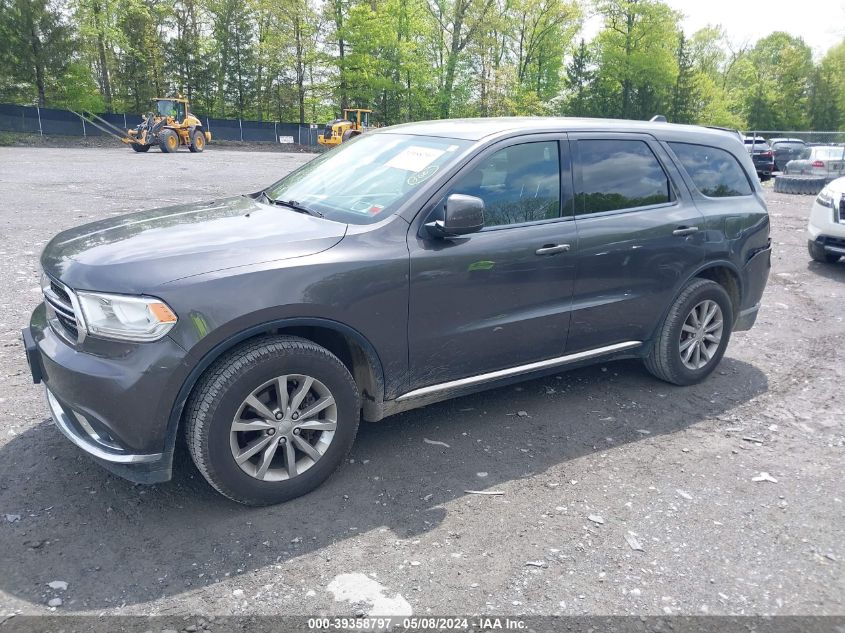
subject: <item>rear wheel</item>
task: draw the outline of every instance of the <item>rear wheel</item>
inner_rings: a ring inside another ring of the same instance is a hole
[[[186,434],[191,455],[200,472],[213,487],[229,498],[246,505],[265,505],[283,502],[311,491],[325,481],[342,461],[354,441],[360,417],[359,394],[352,376],[340,360],[323,347],[297,337],[274,336],[255,340],[238,348],[213,365],[197,386],[186,408]]]
[[[144,145],[137,143],[132,143],[131,146],[134,151],[139,153],[143,153],[147,152],[150,148],[150,146],[148,145]]]
[[[342,142],[345,142],[359,135],[360,131],[349,129],[343,133],[342,138]]]
[[[179,146],[179,141],[178,136],[174,130],[168,129],[160,131],[159,138],[159,144],[162,152],[167,153],[172,153],[177,151]]]
[[[835,263],[840,259],[840,255],[833,254],[826,252],[823,246],[813,241],[808,241],[808,250],[810,255],[813,260],[822,263],[826,263],[830,264]]]
[[[720,362],[729,341],[733,322],[733,307],[729,296],[721,285],[711,280],[696,278],[689,283],[675,300],[658,332],[650,352],[645,361],[646,368],[659,379],[678,385],[689,385],[699,382],[708,376]]]
[[[205,146],[205,137],[203,132],[199,130],[195,130],[191,138],[191,143],[189,147],[190,152],[194,153],[198,153],[203,151]]]

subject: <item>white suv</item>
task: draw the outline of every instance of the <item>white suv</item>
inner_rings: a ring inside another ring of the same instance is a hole
[[[808,227],[809,236],[808,245],[809,255],[816,261],[830,263],[838,261],[840,257],[845,256],[845,176],[832,181],[821,191],[812,206]]]

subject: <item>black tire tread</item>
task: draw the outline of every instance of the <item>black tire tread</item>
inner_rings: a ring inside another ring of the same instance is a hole
[[[817,195],[824,187],[827,180],[823,177],[804,175],[782,175],[775,178],[774,188],[774,192],[779,193],[802,195]]]
[[[242,498],[229,489],[214,473],[209,464],[208,447],[206,430],[213,417],[214,409],[230,381],[235,379],[241,370],[269,356],[281,354],[309,354],[320,357],[342,368],[354,392],[358,395],[358,389],[347,367],[330,351],[306,339],[290,336],[275,335],[250,340],[224,355],[209,367],[198,382],[189,398],[184,411],[185,433],[190,454],[197,468],[209,484],[222,495],[234,501],[247,505],[267,505],[266,501],[258,499],[251,500]],[[357,433],[358,419],[356,415],[355,421]],[[356,404],[360,406],[360,395]],[[338,466],[344,461],[340,458]]]
[[[644,358],[644,363],[648,371],[663,381],[678,385],[690,384],[675,372],[671,362],[672,354],[670,347],[672,340],[670,333],[675,322],[679,319],[685,319],[687,315],[681,313],[681,308],[684,307],[689,297],[703,289],[714,286],[724,290],[720,284],[709,279],[695,278],[683,289],[673,303],[659,329],[649,354]],[[728,328],[730,324],[726,323],[724,327]]]

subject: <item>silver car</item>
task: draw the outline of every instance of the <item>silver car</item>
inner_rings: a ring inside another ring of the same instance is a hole
[[[805,149],[800,158],[787,162],[785,173],[790,174],[801,174],[826,177],[831,180],[845,175],[845,146],[838,145],[832,146],[811,146]]]

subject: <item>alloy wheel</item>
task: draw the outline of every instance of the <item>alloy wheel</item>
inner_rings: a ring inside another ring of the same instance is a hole
[[[680,338],[679,351],[682,363],[687,368],[694,371],[699,370],[706,366],[715,355],[722,340],[723,330],[723,316],[722,311],[717,302],[708,299],[700,302],[692,308],[682,326]]]
[[[292,479],[315,465],[328,449],[334,437],[337,426],[337,407],[334,397],[324,384],[311,376],[296,374],[280,376],[264,383],[248,395],[240,405],[233,419],[230,432],[230,446],[232,455],[240,469],[252,477],[265,481],[280,481]]]

